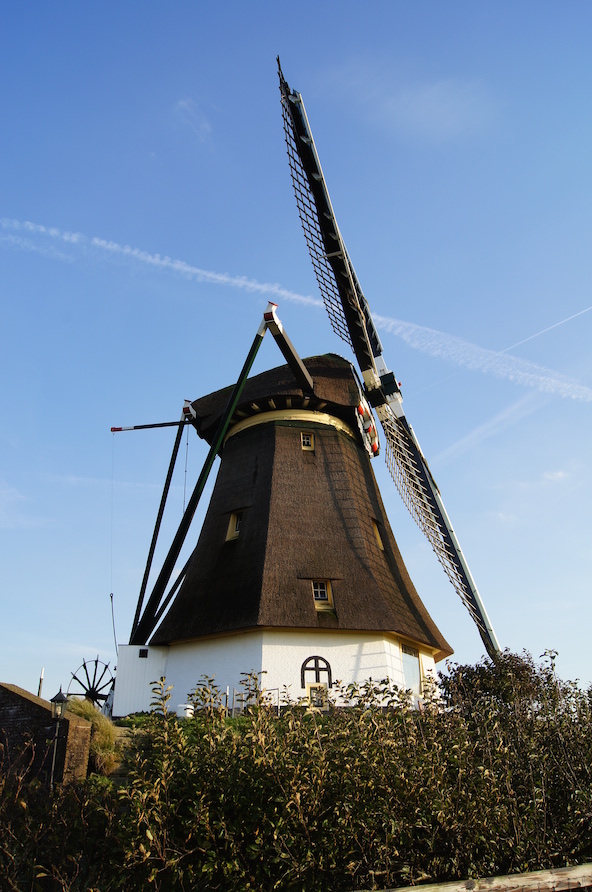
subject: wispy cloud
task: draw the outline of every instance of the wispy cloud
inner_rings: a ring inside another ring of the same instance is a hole
[[[62,639],[58,639],[51,644],[53,645],[47,647],[48,657],[52,657],[55,662],[59,658],[63,658],[68,655],[80,661],[80,667],[83,660],[90,664],[89,655],[104,653],[112,650],[112,643],[106,644],[109,641],[108,632],[104,637],[98,640],[74,643],[70,640]],[[76,686],[70,682],[71,687],[69,692],[74,692]],[[91,666],[89,666],[89,673],[91,670]],[[73,671],[77,672],[78,667]],[[114,666],[111,664],[111,670]],[[105,614],[107,609],[105,606]]]
[[[564,485],[570,483],[573,477],[573,471],[564,469],[546,470],[535,479],[529,480],[523,480],[513,485],[525,490],[533,490],[551,487],[555,487]]]
[[[543,482],[546,483],[553,484],[562,483],[566,481],[571,477],[570,473],[564,470],[557,470],[555,471],[548,471],[543,474]]]
[[[516,523],[519,517],[515,514],[502,511],[498,511],[496,512],[487,512],[487,516],[497,521],[502,524],[508,525]]]
[[[496,118],[498,104],[487,87],[479,80],[464,80],[458,77],[428,78],[394,70],[391,62],[356,59],[330,74],[332,89],[347,95],[349,103],[353,100],[359,107],[360,114],[373,123],[400,136],[417,138],[434,142],[446,142],[487,129]]]
[[[4,481],[0,481],[0,528],[5,529],[29,529],[38,528],[46,525],[46,522],[39,518],[27,514],[23,508],[27,501],[26,497],[15,488],[6,484]]]
[[[535,493],[546,491],[545,498],[548,498],[548,489],[553,488],[567,487],[571,488],[575,485],[582,484],[583,479],[582,470],[568,461],[566,467],[537,472],[535,476],[520,479],[509,477],[495,485],[494,488],[510,494],[513,499],[520,496],[520,494],[526,494],[529,501]]]
[[[107,484],[111,485],[111,481],[106,478],[89,477],[72,475],[60,475],[48,474],[45,479],[52,483],[64,484],[71,487],[86,486],[99,486],[101,487]]]
[[[4,482],[0,480],[0,505],[5,505],[12,504],[24,501],[25,497],[16,489],[8,485]]]
[[[45,477],[49,482],[73,489],[74,488],[105,488],[113,485],[119,488],[131,488],[139,490],[162,490],[162,483],[139,482],[114,479],[91,477],[71,475],[50,475]],[[172,492],[176,489],[181,490],[182,486],[173,484],[171,487]]]
[[[209,122],[196,101],[190,98],[184,98],[177,101],[174,107],[174,113],[178,120],[192,131],[194,135],[200,143],[204,143],[208,141],[211,136],[212,128]]]
[[[475,81],[462,82],[454,77],[442,80],[407,86],[388,92],[376,106],[375,115],[387,125],[407,135],[446,141],[483,129],[492,118],[491,102],[482,85]]]
[[[374,320],[380,329],[399,337],[411,347],[436,358],[440,358],[459,366],[474,371],[490,374],[498,378],[510,380],[518,384],[561,397],[588,402],[592,401],[592,389],[562,374],[539,365],[509,354],[505,351],[495,351],[478,346],[451,334],[391,318],[376,316]]]

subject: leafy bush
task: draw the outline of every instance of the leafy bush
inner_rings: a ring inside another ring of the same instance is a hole
[[[112,772],[119,762],[119,756],[116,746],[116,730],[112,721],[98,710],[92,702],[86,699],[71,699],[68,703],[68,712],[83,718],[91,723],[91,731],[89,761],[89,768],[90,772],[106,775]]]
[[[411,708],[406,695],[385,683],[348,687],[349,707],[323,714],[290,704],[277,717],[251,680],[252,705],[240,719],[228,719],[219,693],[208,678],[195,689],[196,717],[180,720],[168,711],[170,692],[163,679],[155,688],[154,709],[130,744],[127,782],[116,789],[107,778],[98,778],[49,798],[44,791],[23,787],[0,796],[0,870],[14,871],[6,889],[109,890],[336,890],[366,889],[509,873],[592,860],[592,695],[556,678],[552,657],[540,667],[526,656],[505,653],[493,662],[486,660],[474,666],[453,665],[419,711]]]
[[[134,713],[127,716],[116,719],[114,723],[116,727],[134,730],[142,728],[150,719],[150,713],[146,712],[140,712],[138,713]]]

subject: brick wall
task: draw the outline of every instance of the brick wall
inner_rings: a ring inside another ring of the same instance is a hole
[[[57,724],[52,718],[51,703],[14,685],[0,683],[0,738],[1,754],[5,769],[17,760],[29,765],[29,774],[49,782],[54,749],[56,753],[54,783],[69,782],[86,777],[89,755],[91,724],[83,718],[69,714]]]

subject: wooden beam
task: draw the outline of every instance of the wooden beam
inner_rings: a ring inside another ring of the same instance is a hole
[[[438,884],[430,884],[381,890],[381,892],[429,892],[566,892],[566,890],[577,890],[592,889],[592,863],[587,863],[582,865],[517,874],[468,880]]]

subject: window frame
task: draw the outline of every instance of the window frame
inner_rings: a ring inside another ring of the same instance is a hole
[[[317,611],[330,610],[334,610],[333,592],[332,591],[331,580],[325,579],[310,579],[314,606]],[[315,586],[324,586],[324,589],[326,597],[317,597],[315,590]]]
[[[328,689],[328,685],[323,682],[308,682],[306,685],[306,698],[308,702],[308,706],[312,709],[322,712],[329,712]],[[321,704],[316,699],[315,694],[319,693],[321,694]]]
[[[315,452],[315,440],[314,433],[310,431],[300,431],[301,446],[302,450],[304,451]],[[305,444],[305,438],[309,440]]]
[[[301,689],[308,690],[308,686],[312,684],[318,685],[325,683],[328,689],[332,688],[332,670],[329,661],[325,658],[318,655],[312,655],[304,660],[301,666]],[[306,677],[306,673],[314,673],[314,682],[307,682]],[[326,683],[321,681],[321,674],[326,674],[327,679]]]
[[[411,690],[414,702],[419,701],[423,695],[425,677],[424,676],[421,651],[417,648],[404,642],[401,642],[401,661],[405,690]],[[418,677],[418,691],[409,683],[405,673],[405,656],[412,657],[417,661],[413,668],[417,667]]]

